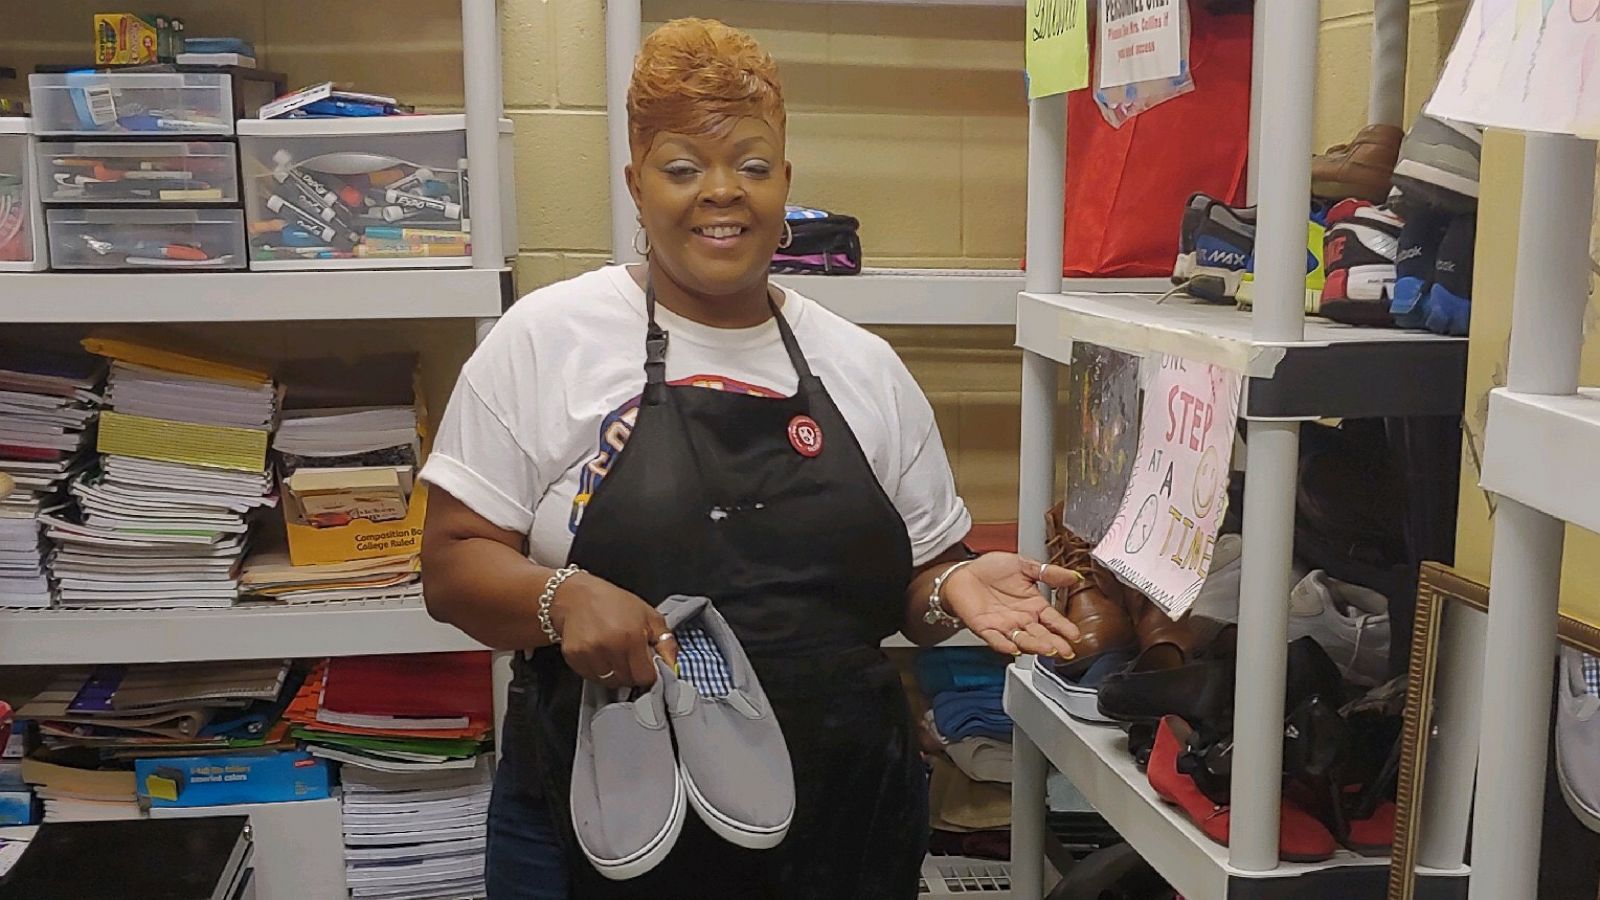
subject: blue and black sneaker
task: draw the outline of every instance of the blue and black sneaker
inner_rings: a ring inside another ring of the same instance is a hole
[[[1471,292],[1476,226],[1476,213],[1456,215],[1446,230],[1439,246],[1433,282],[1425,304],[1426,312],[1423,325],[1430,331],[1441,335],[1466,336],[1469,332]]]
[[[1451,219],[1450,215],[1431,207],[1414,204],[1400,231],[1396,265],[1396,274],[1390,310],[1397,327],[1416,329],[1425,328],[1426,302],[1433,284],[1440,245]]]
[[[1220,201],[1202,194],[1191,196],[1183,215],[1179,254],[1176,261],[1172,280],[1193,296],[1211,302],[1226,303],[1234,301],[1253,252],[1256,224],[1255,207],[1233,208]]]

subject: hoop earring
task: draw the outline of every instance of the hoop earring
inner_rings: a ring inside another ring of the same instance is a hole
[[[637,228],[632,241],[632,248],[641,256],[646,257],[650,256],[651,248],[648,235],[642,227]],[[643,245],[641,248],[641,237]]]
[[[787,219],[784,220],[784,236],[778,245],[778,249],[787,249],[793,244],[793,238],[792,227]]]

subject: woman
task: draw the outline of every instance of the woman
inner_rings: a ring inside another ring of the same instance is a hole
[[[423,477],[435,487],[426,525],[424,570],[430,613],[492,647],[519,650],[491,811],[487,881],[492,900],[575,898],[912,898],[927,837],[926,784],[900,682],[877,645],[898,629],[922,644],[945,639],[964,622],[1001,653],[1070,654],[1077,630],[1042,600],[1037,586],[1066,587],[1076,576],[1008,553],[969,559],[961,541],[970,527],[926,399],[888,344],[793,292],[768,284],[768,263],[787,235],[784,220],[791,170],[785,159],[785,111],[775,64],[748,36],[713,21],[669,23],[647,39],[636,63],[628,103],[632,162],[625,175],[639,214],[644,266],[607,268],[534,292],[510,310],[464,367]],[[665,863],[635,881],[605,882],[576,849],[567,806],[582,678],[616,689],[654,683],[653,653],[672,661],[678,648],[654,606],[672,594],[710,596],[744,644],[785,733],[796,776],[796,813],[787,837],[775,851],[744,851],[717,838],[692,817]]]

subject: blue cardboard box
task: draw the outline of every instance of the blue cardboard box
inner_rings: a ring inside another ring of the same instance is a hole
[[[301,751],[273,752],[252,751],[226,755],[141,759],[135,761],[136,784],[140,797],[148,797],[153,807],[192,807],[321,799],[330,796],[330,773],[327,761]]]

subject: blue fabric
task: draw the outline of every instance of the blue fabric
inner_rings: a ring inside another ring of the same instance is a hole
[[[1469,330],[1471,306],[1469,299],[1458,296],[1436,281],[1432,286],[1424,305],[1425,311],[1423,326],[1428,330],[1437,334],[1456,336],[1466,336]]]
[[[1130,650],[1111,650],[1103,652],[1076,682],[1079,686],[1096,689],[1110,676],[1124,669],[1134,661],[1137,654]]]
[[[1003,686],[1005,666],[1010,662],[1009,658],[982,647],[954,647],[950,648],[932,648],[922,651],[918,656],[916,664],[918,683],[925,695],[932,697],[945,692]]]
[[[692,684],[702,696],[709,698],[720,698],[728,696],[732,692],[731,673],[723,653],[709,634],[697,625],[679,627],[675,634],[679,649],[677,660],[680,677]]]
[[[488,832],[486,852],[486,900],[568,900],[569,895],[564,856],[548,807],[541,802],[515,796],[506,786],[507,779],[497,777],[488,815]]]
[[[1002,702],[1003,687],[943,692],[934,696],[931,703],[937,729],[946,740],[954,742],[974,737],[986,737],[1009,742],[1012,732],[1012,720],[1004,711]]]

